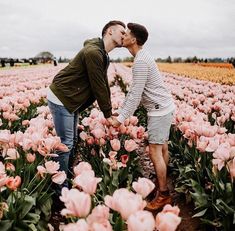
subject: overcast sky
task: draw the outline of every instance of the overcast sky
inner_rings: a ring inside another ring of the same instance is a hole
[[[28,0],[0,0],[0,57],[28,58],[36,55],[42,51],[49,51],[58,58],[60,56],[69,58],[73,58],[83,45],[85,39],[95,37],[100,37],[103,26],[109,21],[114,19],[121,20],[126,23],[131,22],[136,22],[145,25],[149,32],[149,38],[145,46],[152,54],[156,58],[160,57],[164,58],[170,55],[172,57],[191,57],[195,55],[199,57],[221,57],[223,58],[235,56],[235,0],[121,0]],[[110,53],[110,58],[125,57],[130,56],[129,52],[124,48],[117,48]]]

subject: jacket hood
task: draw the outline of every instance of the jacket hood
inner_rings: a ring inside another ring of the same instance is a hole
[[[84,43],[84,48],[86,46],[93,45],[98,46],[104,48],[103,40],[100,38],[94,38],[90,39],[87,39]]]

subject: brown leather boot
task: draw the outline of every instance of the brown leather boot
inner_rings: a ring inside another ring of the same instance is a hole
[[[166,193],[159,192],[156,197],[151,201],[146,203],[148,204],[146,205],[145,209],[151,211],[158,210],[162,208],[167,204],[171,204],[172,203],[172,199],[169,193],[168,194]]]

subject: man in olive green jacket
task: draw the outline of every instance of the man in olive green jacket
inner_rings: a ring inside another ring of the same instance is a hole
[[[73,150],[75,142],[77,138],[77,122],[78,112],[82,111],[92,104],[96,100],[107,121],[111,121],[112,109],[110,95],[110,90],[107,77],[107,69],[109,65],[109,58],[108,53],[116,47],[121,47],[124,34],[125,34],[125,24],[120,21],[111,21],[105,25],[102,31],[102,38],[96,38],[85,41],[84,46],[71,62],[55,76],[52,83],[49,87],[47,97],[48,101],[48,105],[51,111],[57,135],[60,137],[63,144],[67,145],[69,152],[57,152],[58,156],[54,160],[60,162],[60,170],[68,174],[69,162],[69,157],[73,156]],[[67,187],[68,185],[67,181],[60,187],[56,187],[55,190],[57,195],[59,196],[62,187]]]

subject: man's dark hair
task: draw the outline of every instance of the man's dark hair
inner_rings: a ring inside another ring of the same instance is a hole
[[[137,44],[141,46],[147,41],[148,37],[148,32],[146,28],[142,25],[135,23],[128,23],[127,26],[129,30],[130,30],[132,35],[136,38],[137,42]]]
[[[104,36],[108,28],[115,25],[120,25],[124,27],[125,28],[126,28],[125,24],[121,21],[115,20],[111,21],[109,21],[104,27],[102,31],[102,38]]]

